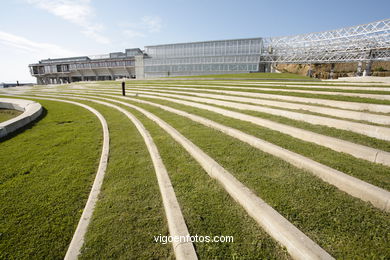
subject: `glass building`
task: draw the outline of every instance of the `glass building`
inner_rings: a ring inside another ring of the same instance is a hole
[[[198,42],[171,44],[151,46],[145,46],[145,52],[147,55],[144,60],[144,73],[145,77],[160,77],[190,75],[233,73],[259,71],[260,58],[262,47],[262,38],[249,38],[247,39],[238,39]]]
[[[137,48],[131,49],[126,49],[125,52],[116,52],[98,56],[86,56],[56,59],[48,59],[39,61],[38,63],[29,65],[31,74],[36,77],[38,84],[64,83],[76,81],[101,80],[112,80],[120,78],[136,78],[140,79],[158,77],[213,74],[233,73],[256,72],[261,71],[265,68],[260,62],[260,58],[263,47],[263,42],[262,38],[250,38],[246,39],[240,39],[196,42],[146,46],[144,52]]]

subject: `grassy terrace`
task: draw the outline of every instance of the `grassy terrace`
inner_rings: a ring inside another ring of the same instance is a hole
[[[325,126],[321,125],[316,125],[296,120],[281,116],[273,115],[266,113],[255,111],[238,109],[217,105],[211,105],[213,106],[237,112],[254,116],[262,118],[303,129],[315,132],[321,134],[338,138],[360,144],[383,150],[390,152],[390,143],[386,141],[370,137],[360,134],[348,131]],[[160,99],[151,98],[150,101],[155,102]],[[196,102],[201,104],[210,105],[210,103]],[[174,99],[180,100],[178,97]],[[181,99],[185,101],[185,98]]]
[[[35,87],[30,94],[49,94],[42,89],[58,90],[57,97],[76,101],[95,108],[106,118],[110,133],[110,158],[101,191],[79,259],[171,259],[175,257],[171,244],[155,243],[154,236],[169,235],[164,209],[152,162],[142,137],[129,119],[116,109],[93,102],[73,99],[60,94],[80,94],[98,100],[103,96],[94,94],[118,90],[114,99],[141,107],[161,118],[194,143],[336,259],[390,259],[390,214],[380,210],[335,188],[310,173],[227,135],[151,105],[120,99],[120,81],[67,84],[49,88]],[[96,117],[85,109],[69,104],[31,98],[43,104],[45,112],[41,120],[14,135],[0,141],[0,210],[6,214],[0,214],[0,259],[15,258],[63,258],[83,209],[96,173],[102,142],[101,126]],[[234,236],[234,243],[194,243],[199,259],[291,259],[286,250],[273,239],[227,194],[222,186],[209,176],[191,156],[174,139],[155,123],[136,110],[111,101],[135,115],[150,133],[157,146],[172,183],[185,220],[191,235]],[[390,167],[372,163],[256,125],[209,111],[164,100],[137,96],[137,98],[164,105],[204,117],[224,125],[232,127],[324,164],[384,189],[390,190]],[[241,88],[254,79],[265,80],[273,78],[282,81],[284,77],[291,79],[287,84],[310,84],[305,78],[293,77],[287,74],[251,74],[217,75],[225,82],[242,77],[240,81],[233,80],[234,89],[215,87],[223,83],[213,79],[216,75],[185,80],[127,81],[127,87],[160,86],[152,91],[157,94],[177,85],[209,85],[209,87],[199,87],[197,92],[206,93],[208,89],[254,92],[390,105],[390,101],[353,97],[278,91],[271,86],[268,90],[245,90]],[[390,151],[390,143],[350,132],[323,126],[319,126],[265,113],[211,105],[247,114],[380,149]],[[72,92],[82,85],[81,93]],[[309,112],[298,110],[290,110],[304,114]],[[384,94],[383,90],[369,93]],[[314,83],[329,85],[318,80]],[[317,86],[312,89],[326,90]],[[183,95],[192,95],[187,90]]]
[[[86,243],[82,252],[81,259],[89,259],[98,257],[109,258],[151,258],[172,257],[172,250],[170,244],[164,245],[153,242],[153,235],[168,235],[167,228],[154,170],[142,139],[135,128],[129,120],[119,112],[109,108],[89,102],[83,102],[99,110],[108,120],[111,138],[111,148],[110,165],[107,171],[100,198],[86,239]],[[208,235],[233,235],[235,243],[217,244],[210,244],[200,243],[195,245],[198,255],[205,259],[230,256],[263,258],[270,259],[288,259],[286,252],[262,230],[255,223],[223,190],[219,185],[208,176],[184,150],[156,125],[135,111],[129,110],[140,118],[152,135],[161,151],[162,157],[170,175],[191,234]]]
[[[186,95],[184,96],[205,98],[213,100],[225,101],[240,104],[256,105],[256,106],[272,108],[289,111],[301,113],[328,117],[337,119],[348,120],[354,122],[362,123],[366,124],[382,126],[387,126],[383,124],[379,124],[362,120],[357,120],[349,118],[339,117],[331,115],[314,112],[302,109],[292,109],[279,106],[273,106],[255,103],[222,99],[224,98],[205,97],[199,96],[192,92],[183,93],[181,92],[173,93],[175,92],[171,92],[167,94]],[[162,89],[156,90],[152,89],[148,89],[151,95],[155,94],[157,95],[167,93]],[[106,91],[106,93],[110,93],[115,94],[115,92],[111,89],[101,89],[101,91]],[[390,113],[380,113],[370,112],[374,114],[390,115]],[[305,103],[299,102],[287,101],[290,103],[303,104]],[[264,100],[277,101],[283,101],[281,100],[276,100],[264,98]],[[135,89],[128,89],[132,91],[137,91],[139,88]],[[85,91],[92,94],[96,92],[93,91]],[[213,94],[222,95],[217,93],[206,93],[209,94]],[[176,98],[179,99],[185,99],[184,97],[182,98]],[[159,95],[163,98],[164,96]],[[251,98],[247,96],[246,98]],[[260,102],[263,98],[259,100]],[[133,94],[135,93],[130,93]],[[317,105],[320,106],[322,105]]]
[[[228,84],[222,83],[200,83],[196,84],[176,83],[182,87],[186,87],[187,84],[189,88],[206,89],[222,90],[241,91],[250,91],[248,92],[257,91],[268,91],[268,89],[271,91],[277,91],[281,89],[285,89],[289,90],[293,92],[296,90],[313,91],[323,91],[343,93],[350,93],[371,94],[386,95],[390,95],[390,91],[377,90],[355,89],[337,89],[326,86],[330,85],[324,85],[318,86],[318,85],[307,87],[301,87],[297,86],[295,87],[290,84],[283,86],[277,86],[278,84],[275,86],[270,83],[266,85],[257,85],[237,83],[232,83]],[[146,87],[149,86],[164,88],[168,87],[175,87],[175,85],[169,84],[164,84],[162,81],[161,83],[149,84],[144,84]],[[390,88],[388,87],[382,87],[385,88]],[[209,86],[204,86],[207,84]],[[267,90],[262,90],[265,88]]]
[[[390,153],[390,143],[386,141],[370,137],[360,134],[348,131],[325,126],[321,125],[315,125],[297,120],[290,119],[286,117],[273,115],[265,113],[254,111],[237,109],[218,105],[213,105],[213,106],[246,114],[266,119],[280,123],[311,131],[317,133],[338,138],[382,150],[389,151]],[[175,103],[167,101],[163,101],[159,99],[151,98],[144,98],[148,101],[164,104],[174,105]],[[309,111],[297,110],[290,110],[291,111],[303,113],[323,116],[327,117],[326,115],[308,112]],[[361,121],[356,121],[361,123],[370,124],[369,122]],[[108,93],[115,95],[121,95],[108,91]],[[186,100],[184,96],[183,98],[174,98],[180,100]],[[210,105],[209,103],[197,102],[201,104]],[[87,95],[92,95],[97,92],[91,92]],[[274,108],[285,110],[289,110],[282,108],[276,107]],[[182,106],[178,105],[178,109],[187,106]],[[159,91],[155,94],[163,93],[163,91]],[[208,111],[204,115],[208,116]],[[234,102],[233,100],[228,102]],[[342,117],[337,119],[343,119]],[[355,121],[354,119],[349,121]],[[241,102],[235,102],[238,103],[243,103]],[[187,96],[191,96],[190,94]],[[188,100],[192,102],[194,101]]]
[[[230,171],[241,181],[257,193],[287,218],[333,255],[337,257],[350,257],[355,258],[376,257],[388,254],[387,243],[390,222],[389,215],[371,207],[367,204],[351,197],[324,183],[311,175],[288,164],[274,157],[259,151],[234,139],[184,118],[147,105],[140,105],[169,123]],[[372,240],[372,236],[378,238]]]
[[[230,96],[238,97],[251,98],[251,96],[246,96],[234,94],[225,94],[214,92],[208,92],[203,90],[194,92],[193,90],[189,91],[185,90],[186,89],[182,90],[168,89],[174,92],[165,92],[166,88],[161,88],[155,89],[149,88],[145,88],[144,91],[148,91],[151,95],[154,94],[158,95],[162,93],[182,95],[193,97],[202,97],[194,94],[199,93],[219,95]],[[222,99],[209,97],[204,98],[226,101],[246,104],[255,105],[280,109],[293,111],[303,113],[325,116],[336,118],[341,118],[335,116],[320,114],[312,112],[306,110],[302,110],[290,109],[282,107],[277,107],[247,102],[238,101]],[[322,107],[337,108],[333,106],[328,106],[321,104],[310,104],[302,102],[294,101],[287,101],[282,99],[272,98],[264,98],[262,97],[258,100],[265,100],[291,103],[312,105]],[[105,87],[99,87],[98,92],[115,94],[115,90],[117,93],[121,90],[112,85]],[[142,87],[138,86],[134,87],[129,86],[126,90],[133,91],[142,90]],[[94,89],[84,90],[84,93],[89,93],[94,94],[98,90]],[[347,120],[366,123],[367,124],[371,124],[375,125],[375,123],[371,123],[366,121],[362,121],[351,119],[347,119]],[[390,113],[370,112],[371,113],[381,115],[390,115]],[[64,89],[65,92],[68,89]],[[129,93],[130,95],[135,93]]]
[[[295,80],[293,79],[305,80],[316,81],[315,79],[308,77],[290,73],[241,73],[237,74],[229,74],[209,75],[191,76],[175,77],[172,78],[193,78],[195,79],[198,78],[206,79],[210,78],[215,79],[231,79],[229,78],[238,79],[276,79]]]
[[[209,89],[212,90],[238,91],[242,92],[255,93],[273,94],[278,95],[289,96],[304,97],[309,98],[324,99],[353,102],[366,103],[381,104],[390,105],[390,100],[381,100],[369,98],[361,97],[343,96],[323,94],[311,93],[305,93],[295,92],[292,89],[291,92],[267,90],[245,89],[236,88],[230,89],[232,88],[214,87],[197,87],[196,92],[201,93],[217,93],[215,92],[206,91]],[[175,89],[172,88],[172,90],[184,92],[187,91],[190,92],[195,90]],[[240,93],[236,94],[225,94],[223,95],[249,97],[245,96],[238,94]],[[164,90],[165,86],[160,88],[154,88],[154,90]],[[173,84],[171,87],[175,87]],[[305,90],[310,90],[309,88]],[[389,95],[389,92],[386,93]]]
[[[190,234],[209,235],[230,235],[234,237],[234,243],[216,244],[199,243],[195,244],[196,250],[201,259],[239,257],[252,257],[258,259],[280,259],[289,258],[284,250],[273,241],[265,232],[261,230],[253,220],[247,216],[243,209],[234,202],[224,191],[221,186],[208,176],[192,157],[166,133],[158,126],[138,112],[123,106],[137,116],[149,130],[160,151],[164,163],[169,173],[173,185],[184,215]]]
[[[100,196],[86,238],[82,252],[81,259],[104,259],[121,258],[128,259],[132,258],[145,259],[149,258],[168,257],[172,255],[171,246],[153,243],[153,235],[167,234],[167,226],[157,183],[152,163],[142,138],[128,118],[116,110],[90,102],[79,101],[99,110],[106,119],[110,130],[110,158]]]
[[[8,120],[17,116],[21,114],[22,112],[15,110],[4,109],[0,108],[0,123]]]
[[[220,115],[216,113],[188,106],[182,105],[168,101],[146,98],[139,98],[141,99],[168,106],[207,118],[217,122],[240,130],[275,144],[292,151],[296,152],[344,172],[386,189],[390,189],[390,168],[388,167],[368,162],[353,157],[346,154],[341,154],[325,147],[300,140],[284,134],[246,122]],[[318,129],[324,130],[320,133],[331,137],[331,130],[337,133],[340,131],[346,135],[349,140],[355,143],[358,140],[365,145],[369,144],[375,146],[375,142],[379,143],[379,147],[390,151],[389,142],[378,140],[374,138],[370,138],[349,132],[330,128],[326,131],[325,127],[306,124],[312,126],[311,130]],[[266,119],[274,119],[279,117],[269,115],[264,113],[261,113]],[[295,123],[293,126],[298,126],[302,123],[295,120],[289,120]],[[285,123],[285,118],[280,117],[279,123]],[[256,113],[246,112],[258,116],[260,113]],[[134,104],[142,106],[138,102]],[[336,134],[335,137],[341,137]]]
[[[98,119],[91,113],[83,108],[73,105],[50,101],[36,100],[45,108],[44,115],[40,120],[14,135],[0,141],[1,152],[0,159],[0,259],[42,259],[47,258],[58,259],[64,256],[87,199],[96,172],[101,150],[102,132]]]
[[[354,87],[361,87],[363,88],[368,87],[385,88],[389,88],[390,85],[378,84],[373,83],[367,84],[358,84],[342,82],[335,82],[327,83],[329,82],[315,80],[311,81],[289,81],[285,79],[276,80],[258,79],[250,81],[246,79],[240,79],[236,80],[230,79],[206,79],[198,78],[193,80],[188,79],[186,80],[156,80],[136,81],[136,85],[165,85],[180,84],[199,85],[203,85],[207,84],[211,86],[216,85],[226,84],[228,86],[234,86],[240,84],[247,85],[253,87],[260,86],[272,86],[272,84],[283,85],[287,87],[292,86],[297,86],[301,85],[308,86],[321,87],[325,86],[333,87],[331,86]],[[107,81],[102,83],[104,85],[111,84],[118,85],[118,81]],[[132,84],[135,82],[133,81],[126,81],[127,83]],[[100,84],[99,81],[95,83]],[[255,83],[262,83],[258,85]]]

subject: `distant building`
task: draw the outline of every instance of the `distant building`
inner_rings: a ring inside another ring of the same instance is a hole
[[[258,72],[265,68],[260,66],[260,55],[262,47],[262,38],[250,38],[248,39],[240,39],[198,42],[171,44],[150,46],[146,46],[144,52],[137,48],[131,49],[126,49],[125,52],[116,52],[101,56],[90,57],[86,56],[56,59],[48,59],[39,61],[39,63],[29,65],[31,74],[36,77],[38,84],[46,84],[65,83],[79,81],[104,80],[112,80],[120,78],[136,78],[141,79],[155,77],[165,77],[187,75],[197,75],[212,74]]]
[[[385,19],[380,21],[328,31],[281,37],[237,39],[146,46],[144,52],[137,48],[127,49],[123,52],[116,52],[101,56],[90,57],[86,56],[69,58],[42,60],[35,64],[29,65],[32,75],[36,77],[38,84],[60,83],[87,80],[111,80],[119,78],[145,78],[213,74],[256,72],[264,72],[273,71],[276,64],[310,64],[358,62],[357,74],[370,75],[372,63],[376,61],[390,61],[390,19]]]

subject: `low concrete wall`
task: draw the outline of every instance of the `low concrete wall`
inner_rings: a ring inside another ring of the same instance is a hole
[[[22,114],[16,117],[1,123],[0,124],[0,138],[4,137],[13,132],[23,127],[36,119],[41,115],[42,111],[42,107],[39,103],[32,101],[28,100],[18,99],[0,98],[0,108],[17,110],[23,112]]]

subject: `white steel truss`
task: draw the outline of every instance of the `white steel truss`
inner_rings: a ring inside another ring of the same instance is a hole
[[[263,47],[262,51],[261,62],[274,63],[336,63],[341,62],[372,61],[390,61],[390,19],[383,20],[361,25],[350,27],[329,31],[282,37],[263,38]]]

